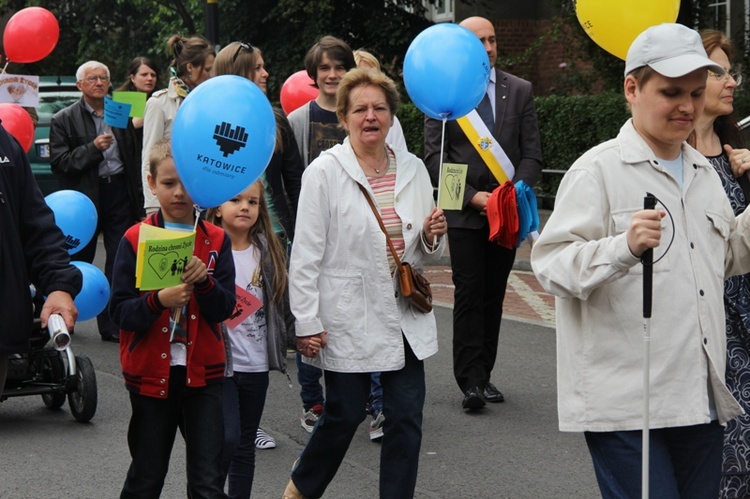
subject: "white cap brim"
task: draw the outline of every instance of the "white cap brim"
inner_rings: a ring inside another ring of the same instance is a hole
[[[676,78],[684,76],[702,68],[708,69],[715,73],[722,75],[726,72],[724,68],[708,58],[695,54],[685,54],[649,64],[650,67],[658,73],[669,78]]]

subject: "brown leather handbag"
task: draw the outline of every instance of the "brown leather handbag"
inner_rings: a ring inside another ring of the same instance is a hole
[[[427,313],[432,311],[432,294],[429,281],[418,271],[407,262],[401,262],[390,238],[386,230],[379,213],[373,201],[364,187],[358,183],[359,188],[363,193],[369,204],[378,222],[381,229],[385,235],[388,245],[396,264],[402,296],[408,299],[413,307],[422,312]]]

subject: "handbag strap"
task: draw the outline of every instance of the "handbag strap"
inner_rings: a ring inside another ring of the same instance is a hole
[[[358,187],[362,192],[371,208],[378,222],[381,229],[385,235],[388,245],[398,269],[402,272],[402,265],[401,261],[398,256],[394,246],[388,234],[378,210],[375,205],[372,199],[363,185],[357,182]]]

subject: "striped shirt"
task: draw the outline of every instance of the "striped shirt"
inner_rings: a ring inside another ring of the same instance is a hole
[[[396,179],[396,164],[395,155],[391,149],[387,148],[389,161],[387,171],[381,176],[367,176],[367,179],[374,193],[374,197],[377,205],[380,209],[380,214],[387,232],[393,244],[397,254],[402,258],[405,247],[405,243],[402,228],[402,222],[395,210],[394,195]],[[395,270],[396,264],[390,250],[386,245],[386,250],[391,273]]]

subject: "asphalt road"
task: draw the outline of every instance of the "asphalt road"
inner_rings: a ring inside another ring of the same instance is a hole
[[[561,433],[557,430],[555,380],[555,338],[553,329],[506,320],[501,331],[500,357],[493,382],[505,393],[506,403],[491,405],[481,412],[466,414],[460,407],[461,395],[451,376],[450,309],[436,308],[441,352],[426,361],[427,393],[420,469],[415,498],[577,498],[599,497],[592,468],[582,435]],[[46,410],[39,396],[12,398],[0,404],[0,498],[90,498],[117,497],[129,462],[126,438],[130,407],[120,372],[117,345],[100,341],[93,320],[79,324],[71,346],[77,355],[89,356],[96,369],[99,399],[98,411],[89,424],[76,423],[66,404],[59,411]],[[277,449],[258,451],[254,490],[254,498],[279,498],[288,479],[289,471],[309,435],[299,425],[300,404],[293,360],[289,369],[293,387],[282,373],[273,373],[262,425],[277,440]],[[367,419],[354,439],[345,460],[325,497],[336,498],[377,497],[379,444],[368,441]],[[185,497],[184,444],[178,436],[163,498]]]
[[[439,333],[439,352],[425,362],[427,394],[424,412],[423,441],[415,498],[475,499],[583,499],[599,497],[591,461],[582,435],[557,431],[555,364],[555,336],[554,329],[505,319],[501,331],[499,357],[493,380],[507,400],[471,414],[461,410],[462,396],[452,377],[451,336],[451,309],[435,307]],[[125,437],[131,409],[120,370],[118,345],[100,341],[95,319],[78,324],[70,346],[77,355],[89,356],[95,368],[98,388],[98,409],[90,423],[76,423],[66,403],[59,411],[49,411],[38,396],[12,398],[0,403],[0,499],[93,499],[118,497],[130,460]],[[276,439],[277,448],[257,451],[253,498],[280,499],[292,466],[309,436],[299,425],[301,410],[294,359],[289,355],[289,379],[279,372],[272,372],[262,427]],[[325,497],[333,499],[378,498],[379,444],[368,440],[369,416],[363,423]],[[186,496],[184,444],[178,433],[162,497],[178,499]],[[104,254],[101,240],[95,263],[102,267]]]

